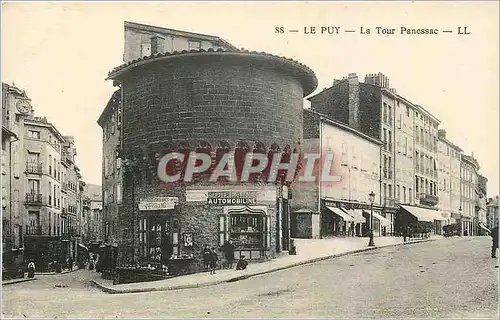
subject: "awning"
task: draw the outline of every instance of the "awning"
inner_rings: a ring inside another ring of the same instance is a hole
[[[345,212],[341,209],[340,208],[327,206],[328,209],[339,216],[345,221],[350,222],[354,222],[354,218]]]
[[[383,226],[390,226],[391,223],[390,220],[389,220],[381,215],[378,211],[373,211],[373,217],[379,220],[382,227]],[[367,214],[370,215],[370,211],[366,210],[362,210]]]
[[[367,220],[363,217],[362,212],[360,209],[351,209],[346,211],[354,218],[354,222],[357,223],[365,223],[366,221]]]
[[[421,208],[419,207],[405,206],[401,205],[402,208],[407,211],[418,219],[418,221],[423,221],[432,222],[435,220],[445,220],[447,219],[442,216],[440,211]]]
[[[479,223],[479,226],[486,231],[491,233],[491,230],[490,230],[485,226],[483,224]]]

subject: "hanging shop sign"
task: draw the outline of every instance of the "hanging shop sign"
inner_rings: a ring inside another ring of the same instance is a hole
[[[165,210],[174,209],[175,205],[179,204],[178,203],[178,198],[176,197],[150,197],[152,198],[147,198],[140,201],[138,205],[140,211],[141,210],[149,211],[154,210]]]

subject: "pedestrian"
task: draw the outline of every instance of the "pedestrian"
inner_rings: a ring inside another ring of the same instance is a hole
[[[350,234],[353,238],[354,236],[355,231],[355,226],[354,222],[351,222],[350,229]]]
[[[405,243],[407,241],[408,231],[408,227],[406,226],[404,227],[403,228],[403,232],[402,230],[403,235],[403,239]]]
[[[219,259],[216,251],[215,248],[212,248],[209,256],[209,260],[210,274],[215,274],[216,272],[217,263]]]
[[[498,247],[499,249],[499,229],[498,225],[492,229],[491,232],[492,241],[491,256],[492,258],[496,258],[496,252]]]
[[[247,268],[248,264],[248,263],[245,259],[244,261],[245,256],[243,254],[238,261],[237,265],[236,266],[236,270],[243,270]]]
[[[28,271],[28,278],[34,278],[35,274],[35,270],[36,270],[35,264],[33,260],[29,260],[31,261],[29,262],[27,267]]]
[[[232,267],[234,259],[234,246],[231,239],[227,240],[222,247],[222,251],[223,251],[226,262],[225,268],[232,269]]]
[[[209,270],[210,258],[211,251],[207,244],[206,246],[205,244],[203,251],[202,252],[204,267],[205,271],[207,271]]]

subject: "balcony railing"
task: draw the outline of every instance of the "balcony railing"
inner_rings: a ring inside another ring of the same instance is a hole
[[[26,164],[26,171],[27,173],[38,174],[42,174],[43,172],[43,168],[42,163],[38,163],[28,162]]]
[[[25,203],[29,204],[42,205],[43,203],[43,198],[42,194],[36,193],[27,193],[26,196]]]
[[[42,235],[42,229],[40,225],[35,226],[31,225],[27,225],[26,228],[26,235]]]
[[[439,197],[428,193],[420,193],[420,203],[432,206],[435,206],[439,201]]]

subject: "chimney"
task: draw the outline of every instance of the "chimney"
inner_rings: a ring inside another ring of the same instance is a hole
[[[365,83],[389,89],[390,85],[390,82],[387,76],[379,72],[378,74],[367,74],[365,77]]]
[[[359,122],[359,81],[356,73],[350,73],[348,76],[348,103],[349,117],[348,121],[350,127],[358,130],[360,129]]]
[[[152,37],[151,38],[151,55],[153,55],[155,54],[163,51],[163,43],[165,39],[163,37],[156,35]]]
[[[474,152],[471,152],[471,157],[474,158]]]

